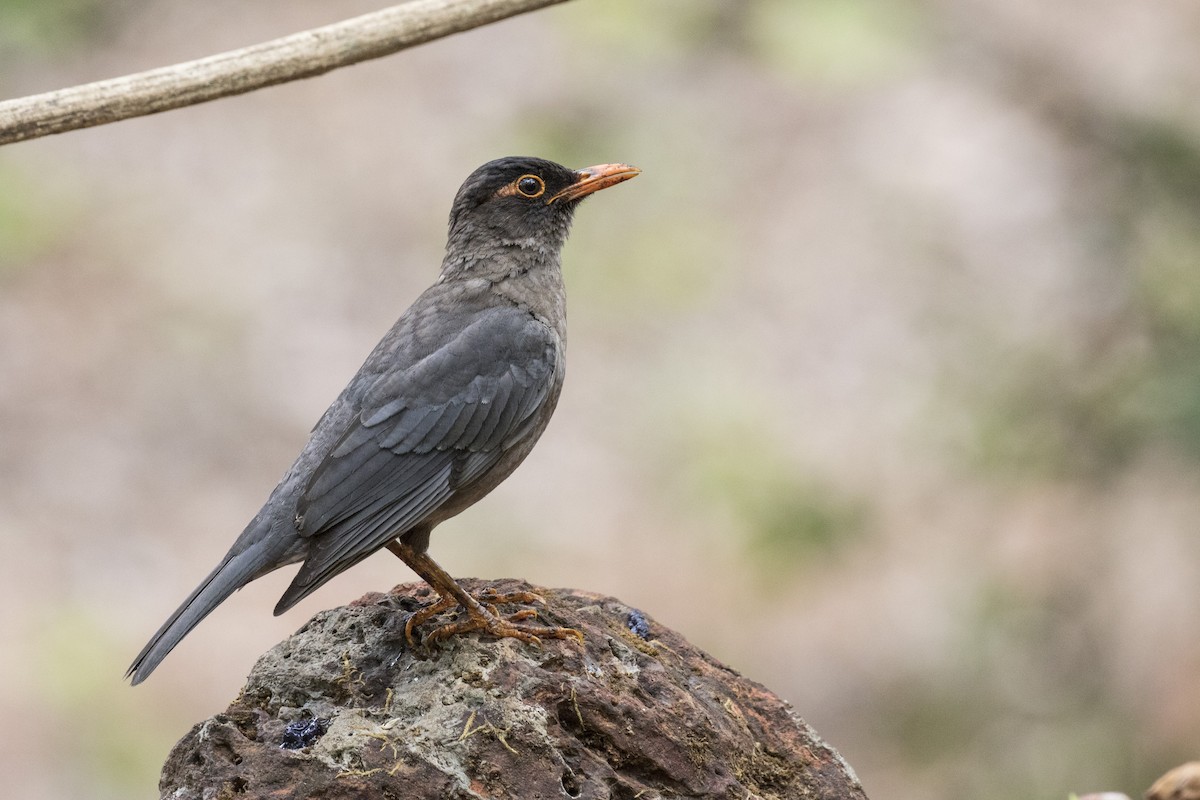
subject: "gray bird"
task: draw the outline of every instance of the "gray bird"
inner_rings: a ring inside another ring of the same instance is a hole
[[[466,592],[426,554],[432,528],[478,501],[504,480],[525,459],[548,424],[561,390],[565,366],[565,296],[559,259],[576,206],[588,195],[636,176],[640,170],[623,164],[605,164],[574,171],[544,159],[511,156],[485,164],[470,175],[459,190],[450,213],[448,243],[439,278],[398,320],[315,426],[303,451],[222,560],[152,637],[127,670],[134,686],[144,680],[189,631],[238,588],[278,568],[298,561],[304,563],[273,611],[280,615],[335,576],[386,546],[438,592],[442,599],[410,618],[407,629],[456,604],[466,610],[466,619],[435,631],[439,637],[469,630],[532,641],[544,636],[561,638],[577,632],[521,622],[535,614],[528,609],[504,618]],[[484,597],[488,605],[511,598]]]

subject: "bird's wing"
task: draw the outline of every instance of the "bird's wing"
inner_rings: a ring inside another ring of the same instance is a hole
[[[277,613],[421,521],[459,491],[468,490],[511,446],[529,434],[552,388],[559,356],[555,336],[544,324],[514,306],[481,311],[440,346],[405,366],[380,373],[364,392],[360,411],[312,474],[297,504],[299,534],[313,539],[306,562],[282,600]]]

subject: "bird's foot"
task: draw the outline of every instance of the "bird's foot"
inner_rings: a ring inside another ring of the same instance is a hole
[[[564,627],[529,624],[524,621],[537,618],[537,610],[525,608],[507,615],[500,614],[497,606],[509,604],[545,604],[541,596],[531,592],[500,593],[488,588],[476,598],[466,594],[469,604],[452,597],[442,596],[435,602],[411,614],[405,624],[405,636],[410,646],[415,646],[414,629],[443,612],[460,606],[468,613],[466,619],[440,625],[422,638],[426,644],[434,644],[459,634],[477,631],[495,638],[515,638],[530,644],[540,644],[542,638],[559,639],[574,638],[583,643],[583,634],[578,630]]]

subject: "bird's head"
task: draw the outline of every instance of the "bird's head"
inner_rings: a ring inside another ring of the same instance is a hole
[[[641,170],[624,164],[605,164],[574,170],[544,159],[529,157],[508,157],[492,161],[478,168],[466,179],[455,198],[450,215],[449,236],[451,249],[490,244],[502,247],[521,247],[556,253],[565,241],[574,210],[582,199],[588,195],[636,176]]]

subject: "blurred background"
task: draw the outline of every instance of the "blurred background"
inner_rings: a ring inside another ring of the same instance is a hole
[[[537,154],[575,166],[624,160],[645,170],[638,180],[587,201],[565,255],[571,318],[570,375],[554,422],[528,463],[487,501],[436,530],[431,553],[456,576],[515,577],[616,595],[788,699],[853,765],[873,798],[1060,798],[1103,788],[1139,795],[1162,770],[1198,754],[1200,704],[1200,6],[1187,0],[663,0],[577,1],[327,76],[166,114],[0,148],[0,770],[9,796],[28,799],[152,797],[166,752],[194,723],[226,707],[257,656],[319,611],[414,578],[387,553],[364,562],[280,619],[269,614],[293,570],[266,577],[228,600],[136,691],[120,680],[134,653],[240,533],[306,439],[308,430],[393,320],[437,274],[452,194],[472,168],[502,154]],[[382,7],[383,2],[94,0],[0,0],[0,97],[16,97],[212,54]]]

